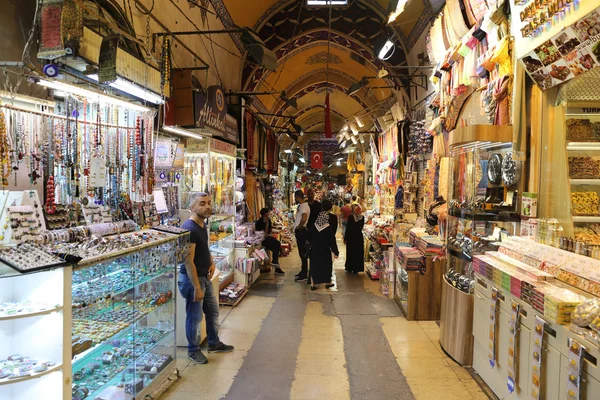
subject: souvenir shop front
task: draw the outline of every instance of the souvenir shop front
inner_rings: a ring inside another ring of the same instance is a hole
[[[61,80],[47,79],[36,83],[54,91],[55,101],[50,102],[26,96],[2,94],[0,106],[0,144],[2,179],[0,210],[2,220],[0,262],[0,351],[3,359],[0,366],[0,399],[138,398],[156,394],[176,369],[175,271],[189,240],[187,232],[168,224],[166,198],[155,177],[158,134],[155,125],[155,110]]]
[[[599,316],[598,213],[597,123],[600,100],[597,87],[600,58],[600,10],[591,2],[560,2],[506,1],[488,10],[487,3],[469,0],[466,14],[458,1],[447,3],[427,34],[428,52],[436,67],[431,77],[436,93],[428,99],[421,126],[412,123],[406,136],[411,153],[410,137],[421,129],[432,138],[431,148],[423,154],[406,156],[402,184],[406,200],[407,185],[416,184],[416,201],[402,204],[405,215],[416,214],[415,227],[407,231],[396,229],[396,293],[409,319],[440,319],[440,347],[459,364],[472,367],[499,398],[592,399],[600,388],[597,361],[600,357]],[[433,290],[421,282],[432,274]],[[546,16],[541,27],[539,15]]]

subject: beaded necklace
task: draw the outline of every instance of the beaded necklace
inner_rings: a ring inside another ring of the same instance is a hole
[[[10,169],[9,165],[10,159],[10,150],[7,133],[6,122],[4,111],[0,111],[0,161],[2,168],[2,187],[8,186],[8,182],[7,179],[10,173]]]

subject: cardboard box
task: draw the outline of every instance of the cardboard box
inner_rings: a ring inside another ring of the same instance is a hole
[[[521,215],[525,217],[536,218],[537,216],[537,207],[538,201],[537,197],[538,197],[537,193],[524,192],[522,195],[521,211]]]

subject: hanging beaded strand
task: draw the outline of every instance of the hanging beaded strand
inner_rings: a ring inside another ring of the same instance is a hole
[[[0,111],[0,161],[2,168],[2,184],[3,188],[9,185],[7,179],[10,173],[10,150],[7,133],[6,119],[4,111]]]

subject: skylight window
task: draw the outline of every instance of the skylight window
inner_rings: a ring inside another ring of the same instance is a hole
[[[333,6],[348,5],[348,0],[307,0],[307,5],[310,6]]]

